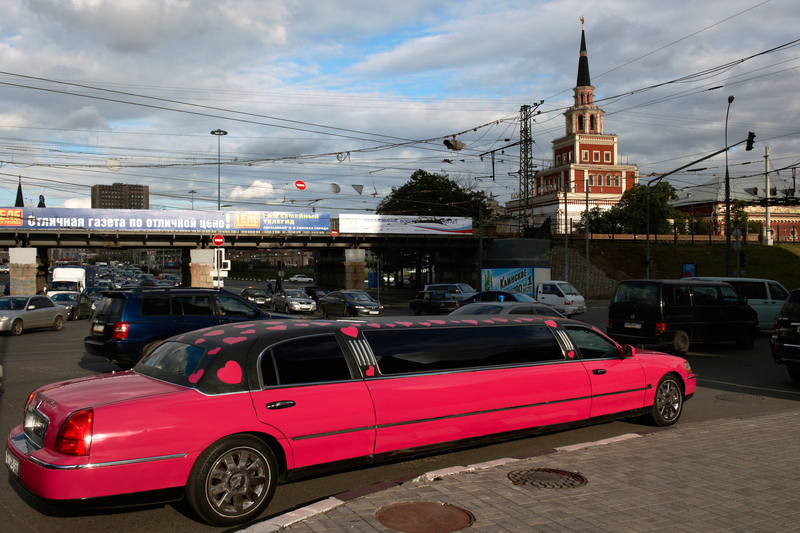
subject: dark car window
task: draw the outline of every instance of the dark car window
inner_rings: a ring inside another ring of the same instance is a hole
[[[650,282],[634,281],[627,281],[619,284],[615,292],[612,303],[631,303],[636,304],[642,307],[654,307],[659,305],[659,284]]]
[[[498,305],[483,305],[472,307],[473,306],[466,307],[462,307],[450,314],[467,314],[474,315],[495,314],[499,314],[503,311],[503,307]]]
[[[777,300],[784,300],[787,298],[788,294],[782,287],[774,283],[770,283],[769,288],[771,295],[772,299]]]
[[[108,318],[116,319],[120,316],[123,306],[125,300],[123,298],[107,297],[101,300],[95,312],[95,319],[102,320]]]
[[[608,339],[594,331],[582,328],[565,327],[567,332],[574,345],[578,348],[583,359],[619,358],[619,353],[615,344]]]
[[[168,316],[171,314],[170,307],[170,295],[149,295],[144,297],[143,296],[141,308],[141,316]]]
[[[680,306],[691,307],[691,301],[690,290],[688,286],[673,286],[664,288],[667,294],[667,303],[671,306]]]
[[[497,328],[464,328],[400,331],[365,331],[364,335],[376,356],[381,373],[386,375],[437,371],[488,366],[498,366],[564,360],[564,355],[550,328],[542,325],[526,325]]]
[[[720,287],[720,292],[725,303],[728,304],[737,304],[741,303],[740,298],[737,292],[731,287],[726,287],[722,286],[724,287]]]
[[[205,353],[204,349],[196,346],[179,342],[164,342],[144,357],[137,366],[135,371],[160,379],[190,387],[197,386],[189,381],[189,377],[194,373],[201,362]]]
[[[312,337],[306,337],[282,343],[274,346],[263,355],[261,361],[262,380],[265,386],[276,385],[285,385],[339,381],[353,379],[344,355],[334,335],[321,335]]]
[[[766,284],[763,282],[734,282],[732,284],[742,296],[748,299],[759,299],[764,300],[768,299]]]
[[[210,295],[189,295],[185,296],[177,296],[173,297],[173,314],[178,315],[213,315],[214,313]]]
[[[530,306],[518,306],[520,307],[515,307],[510,310],[508,314],[539,314]]]
[[[718,305],[717,295],[717,291],[715,287],[697,286],[692,287],[695,306],[713,306]]]
[[[218,308],[221,314],[231,316],[244,316],[255,317],[259,313],[243,301],[235,297],[220,295],[216,296]]]

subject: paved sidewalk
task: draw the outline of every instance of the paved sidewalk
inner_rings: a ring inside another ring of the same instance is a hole
[[[473,514],[475,521],[464,532],[718,532],[773,532],[800,530],[800,409],[758,416],[680,425],[664,430],[625,435],[614,439],[562,448],[523,459],[508,459],[425,474],[413,480],[396,480],[332,498],[244,529],[249,533],[281,531],[303,532],[396,532],[380,523],[376,513],[387,506],[409,502],[435,502],[457,506]],[[565,489],[544,489],[513,485],[507,476],[513,469],[551,468],[580,473],[589,481],[583,486]]]

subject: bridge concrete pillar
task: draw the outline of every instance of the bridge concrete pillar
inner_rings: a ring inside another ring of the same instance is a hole
[[[182,279],[181,286],[186,287],[192,287],[191,265],[192,259],[191,254],[192,248],[186,247],[181,247],[181,270],[180,274]]]
[[[47,248],[9,248],[9,275],[11,295],[19,295],[42,294],[47,287],[47,274],[48,252]]]
[[[190,286],[195,287],[213,287],[213,278],[212,273],[214,266],[214,257],[215,251],[212,249],[192,249],[190,252]]]
[[[366,261],[364,249],[320,249],[319,258],[316,265],[317,283],[321,287],[334,289],[364,289]]]

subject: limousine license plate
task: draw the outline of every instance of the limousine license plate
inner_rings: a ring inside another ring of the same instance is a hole
[[[630,329],[641,329],[642,325],[642,323],[634,322],[625,322],[623,327]]]
[[[104,324],[100,323],[97,323],[93,325],[92,329],[93,333],[103,334],[104,330]]]
[[[5,457],[5,463],[8,468],[15,477],[19,479],[20,473],[20,463],[18,459],[6,448]]]

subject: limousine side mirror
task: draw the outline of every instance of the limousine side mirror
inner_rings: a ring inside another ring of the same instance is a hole
[[[630,345],[625,345],[623,348],[622,358],[624,359],[631,358],[635,355],[636,351],[634,347]]]

